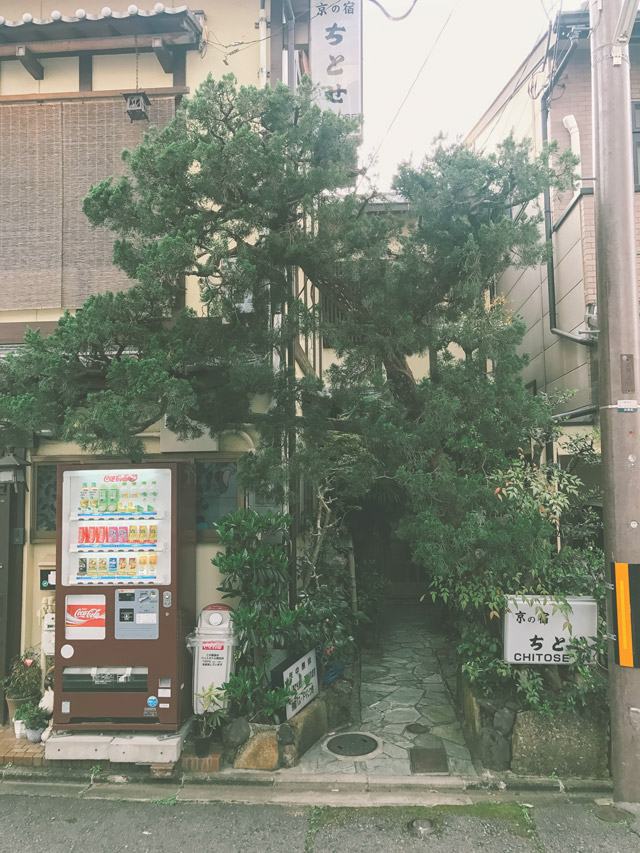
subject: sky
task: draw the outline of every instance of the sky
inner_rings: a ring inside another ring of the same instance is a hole
[[[364,0],[363,42],[364,136],[362,155],[365,163],[379,147],[374,173],[381,188],[389,188],[396,164],[409,159],[419,162],[428,151],[433,139],[443,132],[451,142],[465,135],[475,124],[513,74],[559,10],[569,11],[581,8],[583,0],[419,0],[405,21],[391,22],[371,0]],[[401,16],[410,8],[413,0],[377,0],[391,15]],[[396,112],[429,53],[429,57],[410,95],[389,131],[390,126]]]

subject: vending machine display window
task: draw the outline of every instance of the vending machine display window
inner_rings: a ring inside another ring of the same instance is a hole
[[[85,586],[122,585],[161,585],[170,583],[172,536],[171,503],[171,470],[164,468],[130,468],[121,470],[109,469],[66,470],[63,475],[62,536],[62,553],[61,568],[63,585]]]

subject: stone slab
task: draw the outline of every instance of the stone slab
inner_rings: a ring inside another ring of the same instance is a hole
[[[512,739],[512,771],[519,774],[546,776],[554,774],[560,777],[608,778],[608,746],[605,722],[599,724],[592,719],[572,713],[558,714],[552,717],[544,716],[531,711],[517,713]]]

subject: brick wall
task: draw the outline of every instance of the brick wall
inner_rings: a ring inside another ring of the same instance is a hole
[[[92,183],[123,172],[121,149],[135,147],[148,127],[146,122],[129,122],[122,98],[0,104],[0,309],[77,308],[93,293],[126,288],[131,282],[111,264],[113,235],[105,229],[92,230],[81,209],[82,201]],[[150,122],[162,127],[168,123],[174,112],[173,97],[152,99]]]

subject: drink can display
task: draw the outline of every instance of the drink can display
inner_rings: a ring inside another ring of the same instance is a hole
[[[87,575],[87,557],[81,557],[78,561],[78,575]]]
[[[118,544],[126,544],[128,541],[128,526],[120,526],[118,529]]]
[[[148,557],[149,570],[151,574],[155,574],[157,569],[157,554],[151,553]]]
[[[118,560],[118,574],[122,576],[126,575],[127,567],[127,557],[119,557]]]
[[[106,574],[107,570],[107,558],[105,557],[102,557],[98,558],[98,570],[100,574]]]
[[[157,544],[157,525],[152,523],[149,527],[149,537],[148,541],[152,544]]]
[[[90,526],[92,527],[87,528],[87,542],[90,544],[95,544],[97,541],[97,528],[94,526]]]
[[[96,540],[98,544],[105,544],[107,540],[107,526],[98,526],[97,529],[97,536]]]
[[[131,576],[135,576],[137,572],[137,557],[128,557],[128,574]]]
[[[142,576],[146,575],[148,570],[148,560],[146,554],[141,554],[138,558],[138,574]]]
[[[148,529],[147,525],[140,525],[139,530],[138,541],[143,544],[148,542]]]
[[[92,483],[89,492],[89,513],[96,513],[98,509],[98,488],[96,483]]]
[[[88,528],[80,526],[78,532],[78,544],[86,544],[88,541]]]
[[[114,526],[109,526],[108,531],[108,535],[107,540],[109,544],[116,544],[118,541],[118,528]]]
[[[98,567],[98,563],[97,558],[93,557],[88,559],[88,573],[95,575],[97,572]]]
[[[86,482],[83,482],[80,490],[79,503],[79,513],[87,513],[89,510],[89,490]]]
[[[114,575],[117,573],[118,563],[118,557],[108,557],[108,571],[110,575]]]
[[[129,544],[136,543],[138,542],[138,525],[129,525],[128,532],[128,540]]]

